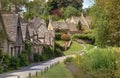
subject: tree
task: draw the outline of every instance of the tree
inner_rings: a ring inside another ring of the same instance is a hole
[[[82,8],[82,6],[83,0],[49,0],[48,3],[47,3],[50,8],[51,6],[50,12],[53,10],[61,8],[65,8],[69,6],[71,6],[77,9],[78,10]]]
[[[120,46],[120,39],[119,41],[120,35],[119,33],[120,29],[120,22],[119,24],[120,18],[120,11],[119,13],[120,7],[120,1],[118,0],[103,0],[105,1],[101,0],[95,0],[95,4],[94,5],[91,9],[92,23],[93,28],[94,26],[95,32],[96,43],[98,46],[102,46],[102,47],[110,45],[111,46]]]
[[[78,12],[79,11],[75,8],[71,6],[69,6],[64,10],[63,15],[65,18],[70,18],[68,17],[79,15],[77,14]]]
[[[25,0],[16,0],[18,1],[14,0],[1,0],[2,6],[2,10],[8,10],[6,11],[10,10],[10,6],[13,4],[17,6],[15,7],[18,7],[19,10],[24,4],[25,6]]]
[[[49,9],[46,4],[45,4],[43,0],[36,0],[32,1],[28,3],[27,2],[25,6],[27,10],[28,11],[24,13],[26,19],[33,18],[31,17],[37,16],[41,16],[42,15],[47,16],[48,14],[47,10]]]

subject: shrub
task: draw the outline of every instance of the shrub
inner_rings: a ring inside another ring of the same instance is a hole
[[[84,75],[88,75],[93,76],[88,78],[119,78],[120,76],[119,72],[118,72],[120,69],[119,65],[120,63],[119,64],[120,56],[119,58],[120,54],[120,53],[117,53],[111,49],[105,49],[101,48],[95,49],[94,48],[92,49],[88,52],[82,56],[78,56],[82,59],[78,59],[83,61],[78,61],[82,63],[79,65],[79,68],[81,68],[80,70],[84,71]],[[77,63],[77,61],[73,61],[74,63],[72,64]]]
[[[51,15],[50,17],[53,21],[57,21],[61,18],[56,15]]]
[[[52,11],[51,14],[57,16],[57,17],[61,17],[62,15],[61,11],[58,9],[56,9]]]
[[[19,65],[19,61],[17,57],[11,57],[10,62],[10,66],[9,64],[10,69],[14,70],[15,69],[19,69],[17,68],[21,65]]]
[[[49,46],[45,46],[44,48],[44,52],[40,55],[36,54],[33,56],[35,57],[34,60],[35,62],[44,61],[54,57],[54,53],[53,48]]]
[[[1,65],[0,68],[0,75],[3,71],[3,69]]]
[[[70,40],[70,36],[67,34],[63,34],[61,37],[61,39],[65,41],[69,41]]]
[[[73,62],[72,61],[73,57],[67,57],[64,61],[65,64]]]
[[[28,57],[26,53],[24,52],[21,53],[23,54],[20,54],[18,58],[19,60],[19,66],[27,66],[28,64]]]
[[[8,68],[11,63],[10,59],[11,61],[11,59],[9,55],[7,53],[5,56],[4,54],[3,64],[2,62],[3,71],[8,71],[10,69]]]
[[[64,49],[60,44],[56,43],[55,44],[55,48],[54,53],[55,57],[58,57],[64,55],[63,53]]]
[[[55,40],[61,40],[61,33],[56,33],[55,36]]]
[[[34,62],[37,62],[44,61],[40,59],[40,55],[38,53],[34,53]]]
[[[93,35],[91,34],[74,34],[72,37],[72,39],[84,39],[93,40],[94,42],[95,39]]]

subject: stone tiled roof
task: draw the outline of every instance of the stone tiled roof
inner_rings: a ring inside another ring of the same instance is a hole
[[[52,45],[55,35],[55,31],[53,30],[49,30],[49,31],[45,33],[45,44],[50,45]]]
[[[69,29],[67,24],[65,23],[67,22],[61,22],[55,21],[51,21],[51,25],[53,26],[53,29]]]
[[[37,33],[38,31],[38,36],[42,38],[43,38],[46,32],[48,32],[47,27],[43,25],[42,25],[38,28]]]
[[[44,20],[39,18],[40,17],[33,17],[35,18],[31,20],[33,24],[32,25],[34,26],[35,30],[39,30],[38,29],[41,25],[46,26],[46,24]]]
[[[70,31],[78,31],[78,30],[75,25],[74,23],[67,23],[68,26]]]
[[[46,31],[47,32],[48,31],[46,25],[45,21],[44,20],[39,18],[40,17],[34,17],[34,19],[30,20],[31,24],[31,28],[32,28],[37,32],[39,37],[42,38],[44,37]]]
[[[33,32],[35,32],[35,31],[31,26],[29,23],[23,23],[21,27],[22,31],[23,39],[25,42],[26,32],[26,27],[28,24],[28,29],[30,37],[31,39],[33,36]]]
[[[16,42],[16,37],[17,31],[17,27],[18,15],[16,14],[2,14],[4,24],[5,28],[6,31],[8,36],[9,40]]]

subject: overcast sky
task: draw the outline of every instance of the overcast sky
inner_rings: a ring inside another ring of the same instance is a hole
[[[93,5],[94,1],[93,3],[94,0],[84,0],[83,6],[83,10],[85,8],[87,8]]]

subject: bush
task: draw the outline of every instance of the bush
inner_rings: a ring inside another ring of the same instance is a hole
[[[52,15],[50,16],[53,21],[57,21],[61,18],[56,15]]]
[[[54,53],[55,57],[58,57],[64,55],[63,53],[64,49],[65,48],[61,46],[57,43],[55,43],[55,49]]]
[[[40,57],[39,59],[40,55],[38,53],[34,53],[34,62],[40,62]]]
[[[63,34],[59,33],[56,33],[55,36],[55,40],[61,40],[61,35]]]
[[[0,68],[0,75],[3,71],[3,69],[1,65]]]
[[[64,61],[65,64],[73,62],[72,61],[73,57],[67,57]]]
[[[74,34],[72,37],[72,39],[82,39],[93,40],[94,42],[95,39],[93,35],[91,34]]]
[[[119,72],[117,71],[120,71],[120,61],[119,63],[120,57],[119,58],[120,54],[120,53],[117,53],[111,49],[103,49],[99,48],[101,49],[92,49],[88,52],[82,56],[78,56],[82,59],[78,59],[83,61],[78,61],[82,64],[79,64],[79,68],[81,68],[80,70],[84,71],[84,75],[86,75],[93,76],[88,78],[119,78],[120,76]],[[77,61],[72,61],[74,62],[73,64],[77,63]]]
[[[3,71],[8,71],[9,70],[9,66],[11,63],[10,59],[11,61],[11,59],[9,55],[7,54],[5,55],[4,56],[4,57],[2,65]]]
[[[62,36],[61,34],[61,39],[65,41],[69,41],[70,40],[70,36],[67,34],[63,34]]]
[[[28,64],[28,57],[26,53],[24,52],[21,53],[23,54],[20,54],[18,58],[19,60],[19,64],[20,68],[22,66],[27,66]]]
[[[18,69],[19,65],[20,67],[19,63],[19,59],[16,57],[11,57],[10,62],[9,68],[10,68],[11,70]]]

